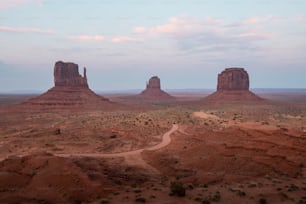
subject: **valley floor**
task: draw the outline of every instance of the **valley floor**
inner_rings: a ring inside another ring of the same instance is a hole
[[[40,108],[32,109],[11,105],[0,105],[0,203],[162,203],[166,204],[183,203],[306,203],[306,102],[275,102],[239,104],[208,104],[186,100],[172,104],[145,104],[145,108],[140,109],[103,111],[98,109],[92,110],[77,110],[61,109],[44,111]],[[185,196],[181,195],[180,189],[185,189]]]

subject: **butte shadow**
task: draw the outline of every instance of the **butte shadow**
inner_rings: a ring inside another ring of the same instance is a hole
[[[240,102],[261,102],[265,100],[261,98],[249,90],[249,76],[247,72],[244,68],[226,68],[226,69],[219,74],[218,73],[218,78],[217,91],[209,95],[205,98],[204,99],[205,102],[214,103],[228,103],[235,102],[233,103]]]
[[[70,62],[66,63],[61,61],[55,62],[54,71],[54,86],[46,92],[21,104],[23,106],[34,108],[34,107],[49,108],[94,108],[106,110],[120,107],[120,104],[112,102],[108,99],[103,97],[96,94],[89,88],[87,80],[86,71],[85,67],[83,76],[79,75],[78,65],[74,63]]]

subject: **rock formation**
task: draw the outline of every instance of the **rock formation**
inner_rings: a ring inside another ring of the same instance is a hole
[[[62,62],[63,61],[59,61],[55,63],[54,72],[54,82],[55,86],[68,86],[83,87],[88,88],[87,78],[86,73],[86,69],[84,66],[84,75],[83,77],[79,74],[78,65],[70,62],[66,63]]]
[[[152,76],[154,77],[151,77],[147,83],[146,89],[152,89],[150,90],[158,89],[160,90],[161,89],[160,80],[157,76]]]
[[[146,89],[140,93],[137,97],[138,98],[145,100],[158,101],[163,100],[174,100],[175,98],[167,93],[161,89],[160,80],[157,76],[152,76],[148,82],[147,81]]]
[[[218,81],[217,90],[249,90],[249,77],[247,72],[242,68],[228,68],[219,74],[218,75]]]
[[[248,73],[243,69],[245,68],[226,68],[226,69],[219,74],[218,73],[218,78],[217,91],[210,95],[205,98],[206,101],[216,102],[220,102],[220,103],[224,102],[233,101],[233,102],[238,101],[260,101],[264,99],[262,99],[250,91],[249,90],[249,77]]]
[[[26,105],[34,105],[46,107],[47,106],[51,108],[54,107],[64,106],[65,107],[81,107],[79,106],[88,107],[96,107],[102,105],[106,107],[109,105],[115,105],[107,99],[94,93],[88,86],[86,72],[86,68],[84,68],[84,76],[79,75],[78,65],[70,62],[66,63],[61,61],[55,62],[54,71],[54,87],[53,87],[43,94],[37,97],[33,98],[29,100],[24,103]]]

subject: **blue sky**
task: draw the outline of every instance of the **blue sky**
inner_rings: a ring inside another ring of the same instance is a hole
[[[101,91],[108,90],[143,89],[147,80],[153,75],[158,75],[161,79],[162,87],[166,89],[195,88],[216,88],[217,74],[227,67],[243,67],[249,72],[252,88],[305,88],[306,64],[305,56],[306,46],[306,0],[249,0],[157,0],[151,1],[137,0],[6,0],[0,0],[0,92],[20,90],[38,90],[43,91],[53,86],[53,67],[55,62],[59,60],[75,62],[81,68],[86,66],[88,70],[89,85],[92,89]]]

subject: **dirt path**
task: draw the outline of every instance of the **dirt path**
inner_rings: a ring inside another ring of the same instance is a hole
[[[140,149],[126,152],[116,153],[105,154],[97,153],[80,153],[60,154],[54,154],[55,156],[64,157],[85,157],[106,158],[123,157],[125,158],[125,162],[129,165],[133,165],[138,166],[155,171],[158,171],[146,163],[143,159],[141,155],[142,152],[146,150],[149,151],[157,150],[162,148],[170,144],[171,143],[171,139],[170,135],[176,131],[177,131],[179,126],[177,124],[173,124],[172,128],[167,132],[163,134],[162,141],[158,144],[154,146]]]
[[[103,154],[99,153],[74,153],[58,154],[54,154],[55,156],[62,157],[88,157],[103,158],[107,158],[124,157],[125,161],[128,165],[138,166],[149,170],[150,169],[155,172],[159,172],[158,171],[144,161],[142,157],[141,153],[146,150],[148,151],[152,151],[160,149],[170,144],[171,143],[171,139],[170,135],[176,131],[177,131],[179,127],[177,124],[173,124],[172,128],[167,132],[163,134],[161,143],[158,144],[154,146],[126,152],[116,153]],[[7,158],[8,156],[4,157],[0,157],[0,161],[1,161]],[[27,155],[23,155],[19,154],[21,155],[12,155],[15,156],[25,156]]]

